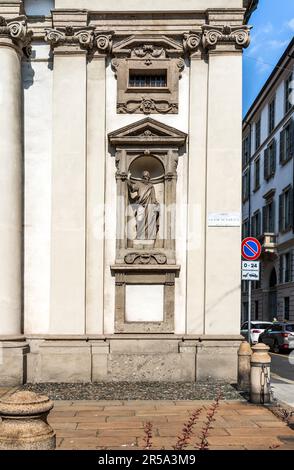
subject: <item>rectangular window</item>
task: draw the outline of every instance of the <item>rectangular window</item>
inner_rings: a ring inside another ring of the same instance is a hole
[[[280,256],[280,282],[283,283],[291,282],[292,281],[291,270],[292,266],[291,265],[291,253],[289,252]]]
[[[259,318],[259,302],[257,299],[255,302],[255,320],[258,320]]]
[[[251,236],[255,237],[259,237],[261,234],[261,214],[260,209],[253,214],[253,215],[251,219]]]
[[[275,126],[275,96],[272,101],[269,103],[268,112],[268,133],[270,134],[273,130]]]
[[[260,185],[260,157],[258,157],[254,162],[254,189],[255,191],[259,189]]]
[[[281,233],[287,231],[293,227],[293,190],[291,186],[285,188],[279,198],[279,229]]]
[[[289,320],[290,318],[290,299],[289,297],[285,297],[284,300],[284,320]]]
[[[294,103],[292,102],[291,101],[293,91],[294,93],[293,87],[294,89],[293,82],[293,73],[291,73],[287,79],[285,81],[285,114],[289,111]]]
[[[271,200],[267,202],[267,203],[263,208],[263,233],[275,233],[275,200]]]
[[[292,118],[286,125],[280,134],[280,163],[283,164],[285,163],[293,157],[294,151],[294,121]]]
[[[159,71],[154,70],[147,73],[142,71],[143,72],[137,71],[130,71],[129,80],[129,86],[132,87],[144,88],[167,87],[167,75],[166,71]]]
[[[242,237],[243,239],[249,236],[250,235],[249,230],[249,219],[247,219],[243,221],[242,226]]]
[[[243,167],[248,164],[251,155],[250,148],[250,134],[249,134],[243,139],[242,146],[242,161]]]
[[[261,119],[260,119],[256,122],[255,127],[255,150],[258,151],[256,150],[260,147],[261,141]]]
[[[277,140],[273,139],[265,150],[264,153],[264,180],[268,180],[274,176],[276,169],[276,141]]]
[[[244,203],[249,197],[250,185],[250,173],[248,168],[244,173],[242,179],[242,197]]]

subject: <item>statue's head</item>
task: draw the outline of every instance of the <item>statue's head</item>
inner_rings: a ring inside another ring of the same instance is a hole
[[[148,181],[150,180],[150,175],[149,171],[143,171],[142,176],[143,180]]]

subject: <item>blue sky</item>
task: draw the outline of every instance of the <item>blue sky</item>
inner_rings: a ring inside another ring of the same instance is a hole
[[[292,38],[294,34],[294,0],[259,0],[259,5],[257,9],[250,18],[249,25],[253,26],[251,33],[251,45],[244,52],[243,59],[243,114],[244,116],[252,103]]]

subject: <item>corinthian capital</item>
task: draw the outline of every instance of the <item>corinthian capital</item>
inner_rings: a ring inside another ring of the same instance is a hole
[[[31,40],[32,35],[32,31],[29,31],[27,27],[27,22],[25,16],[20,16],[16,18],[10,19],[6,19],[0,15],[0,37],[6,37],[12,40],[15,45],[21,50],[28,54],[29,45]]]
[[[193,31],[188,32],[190,33],[184,33],[183,38],[183,47],[185,52],[191,53],[196,52],[201,42],[201,34],[198,33]]]
[[[226,45],[234,45],[238,49],[240,49],[248,47],[250,43],[250,31],[251,27],[243,25],[241,26],[221,26],[205,25],[201,27],[203,31],[202,41],[204,48],[212,49],[221,44]]]
[[[50,44],[52,48],[57,47],[62,45],[67,46],[78,46],[84,49],[89,50],[93,48],[94,38],[93,29],[89,27],[84,27],[83,29],[77,28],[70,26],[54,28],[46,28],[45,36],[45,40]]]

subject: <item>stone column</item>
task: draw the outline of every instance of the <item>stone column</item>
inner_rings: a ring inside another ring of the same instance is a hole
[[[208,66],[206,56],[200,45],[200,35],[193,33],[185,35],[184,45],[190,54],[190,82],[189,139],[188,182],[188,230],[187,255],[187,334],[204,334],[204,329],[205,264],[206,208],[206,146],[207,124],[207,96]]]
[[[51,45],[54,51],[53,100],[53,139],[52,162],[52,204],[51,235],[51,290],[50,333],[57,334],[85,334],[85,294],[86,232],[86,107],[87,103],[86,86],[86,67],[87,51],[93,47],[93,31],[89,28],[84,28],[68,26],[47,30],[46,39]]]
[[[0,16],[0,143],[0,242],[0,335],[18,335],[21,331],[22,253],[22,123],[21,80],[21,57],[24,49],[27,45],[31,35],[27,30],[26,20],[25,16],[7,20]]]
[[[95,38],[95,44],[97,48],[88,63],[87,68],[87,214],[86,231],[87,235],[86,250],[86,334],[103,334],[104,289],[104,215],[105,193],[105,166],[106,144],[106,108],[105,98],[106,92],[106,60],[107,54],[111,49],[111,35],[98,34]]]
[[[240,254],[241,222],[233,223],[229,221],[230,216],[241,215],[241,153],[242,91],[242,48],[249,46],[249,27],[242,25],[242,17],[239,26],[223,26],[224,22],[230,22],[231,18],[224,19],[223,15],[218,21],[223,25],[217,24],[217,14],[213,12],[208,17],[212,24],[203,26],[203,45],[209,52],[208,103],[207,168],[207,217],[211,214],[227,214],[222,218],[221,227],[212,222],[207,222],[206,237],[206,283],[205,314],[205,334],[231,335],[240,333]]]

